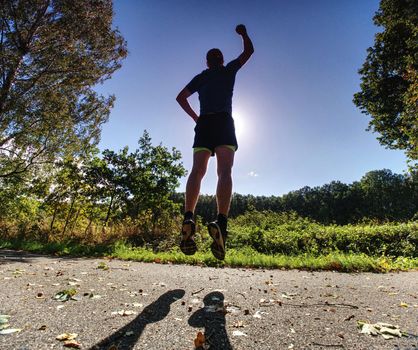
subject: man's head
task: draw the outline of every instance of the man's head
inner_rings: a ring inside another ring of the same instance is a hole
[[[208,68],[214,68],[223,65],[224,61],[222,52],[218,49],[217,48],[213,48],[207,52],[206,58],[207,60],[207,64]]]

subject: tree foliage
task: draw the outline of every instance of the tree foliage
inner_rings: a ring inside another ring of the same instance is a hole
[[[369,124],[369,129],[379,134],[378,139],[381,144],[393,149],[405,150],[410,160],[418,160],[418,2],[414,0],[381,0],[380,7],[374,17],[375,25],[382,27],[383,31],[376,34],[374,45],[367,50],[367,57],[362,67],[359,71],[361,75],[361,91],[354,95],[354,103],[365,113],[371,116]]]
[[[341,225],[360,222],[365,220],[388,221],[407,221],[418,217],[418,178],[416,172],[412,172],[408,175],[395,174],[388,169],[369,171],[358,181],[348,184],[336,181],[321,186],[313,187],[307,186],[280,196],[259,196],[234,194],[232,198],[230,216],[236,217],[250,211],[294,212],[303,217],[309,218],[324,224],[330,224],[335,223]],[[216,215],[216,196],[204,195],[199,198],[195,213],[201,216],[204,221],[211,221]],[[178,193],[174,199],[181,204],[184,199],[184,195]]]
[[[155,235],[173,224],[179,213],[179,205],[170,199],[179,183],[179,178],[185,175],[185,170],[181,162],[181,153],[174,148],[170,150],[161,145],[154,146],[146,130],[138,142],[138,148],[130,152],[127,146],[118,152],[105,149],[99,157],[97,150],[86,157],[68,157],[55,163],[48,171],[37,175],[25,173],[26,181],[12,177],[5,178],[0,189],[0,195],[3,199],[0,203],[0,235],[14,232],[26,236],[35,236],[41,240],[70,238],[104,241],[111,235],[118,235],[142,243],[146,242],[145,235],[150,242]]]
[[[98,141],[100,134],[100,127],[107,119],[114,100],[114,96],[104,97],[94,91],[93,87],[107,79],[120,67],[121,61],[126,55],[126,44],[119,32],[112,28],[112,0],[2,0],[0,7],[0,177],[4,178],[21,174],[37,164],[53,161],[58,157],[83,154]]]

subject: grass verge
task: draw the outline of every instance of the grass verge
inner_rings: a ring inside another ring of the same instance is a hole
[[[35,241],[10,241],[0,240],[0,249],[16,249],[36,253],[64,256],[105,257],[145,262],[185,264],[220,267],[224,266],[233,267],[243,267],[277,269],[326,270],[346,272],[384,272],[418,270],[418,258],[400,257],[394,258],[383,256],[369,256],[365,254],[350,254],[338,252],[316,256],[307,254],[299,255],[268,255],[260,253],[248,247],[240,249],[228,249],[225,261],[221,262],[215,259],[210,252],[199,252],[192,256],[187,256],[175,249],[165,252],[154,252],[149,249],[138,247],[132,247],[122,242],[118,242],[110,245],[96,245],[92,246],[71,242],[63,242],[43,243]]]

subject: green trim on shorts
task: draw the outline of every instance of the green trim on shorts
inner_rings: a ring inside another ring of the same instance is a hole
[[[196,147],[194,148],[193,149],[193,153],[196,153],[202,151],[207,151],[211,153],[213,152],[208,148],[204,147]]]
[[[194,148],[193,149],[193,153],[195,153],[201,151],[209,151],[211,154],[212,152],[209,148],[203,147],[196,147]],[[236,151],[237,147],[233,145],[221,145],[233,151],[234,152]]]

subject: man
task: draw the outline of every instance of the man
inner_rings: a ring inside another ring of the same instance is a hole
[[[177,96],[177,101],[186,113],[196,122],[193,149],[193,166],[186,185],[185,210],[180,247],[183,253],[190,255],[194,254],[197,249],[194,239],[195,229],[195,224],[193,220],[194,212],[199,195],[201,182],[206,172],[209,157],[216,155],[218,180],[216,194],[218,215],[216,220],[208,225],[209,233],[213,240],[211,251],[217,259],[223,260],[225,256],[225,245],[227,234],[227,220],[232,194],[232,179],[231,175],[234,157],[234,153],[238,147],[232,115],[232,98],[236,72],[248,61],[254,50],[253,45],[247,33],[245,26],[241,24],[236,27],[236,32],[242,37],[244,49],[240,56],[225,66],[222,52],[215,48],[208,51],[207,56],[207,69],[193,78]],[[199,95],[200,107],[200,116],[193,110],[188,102],[187,98],[197,91]]]

